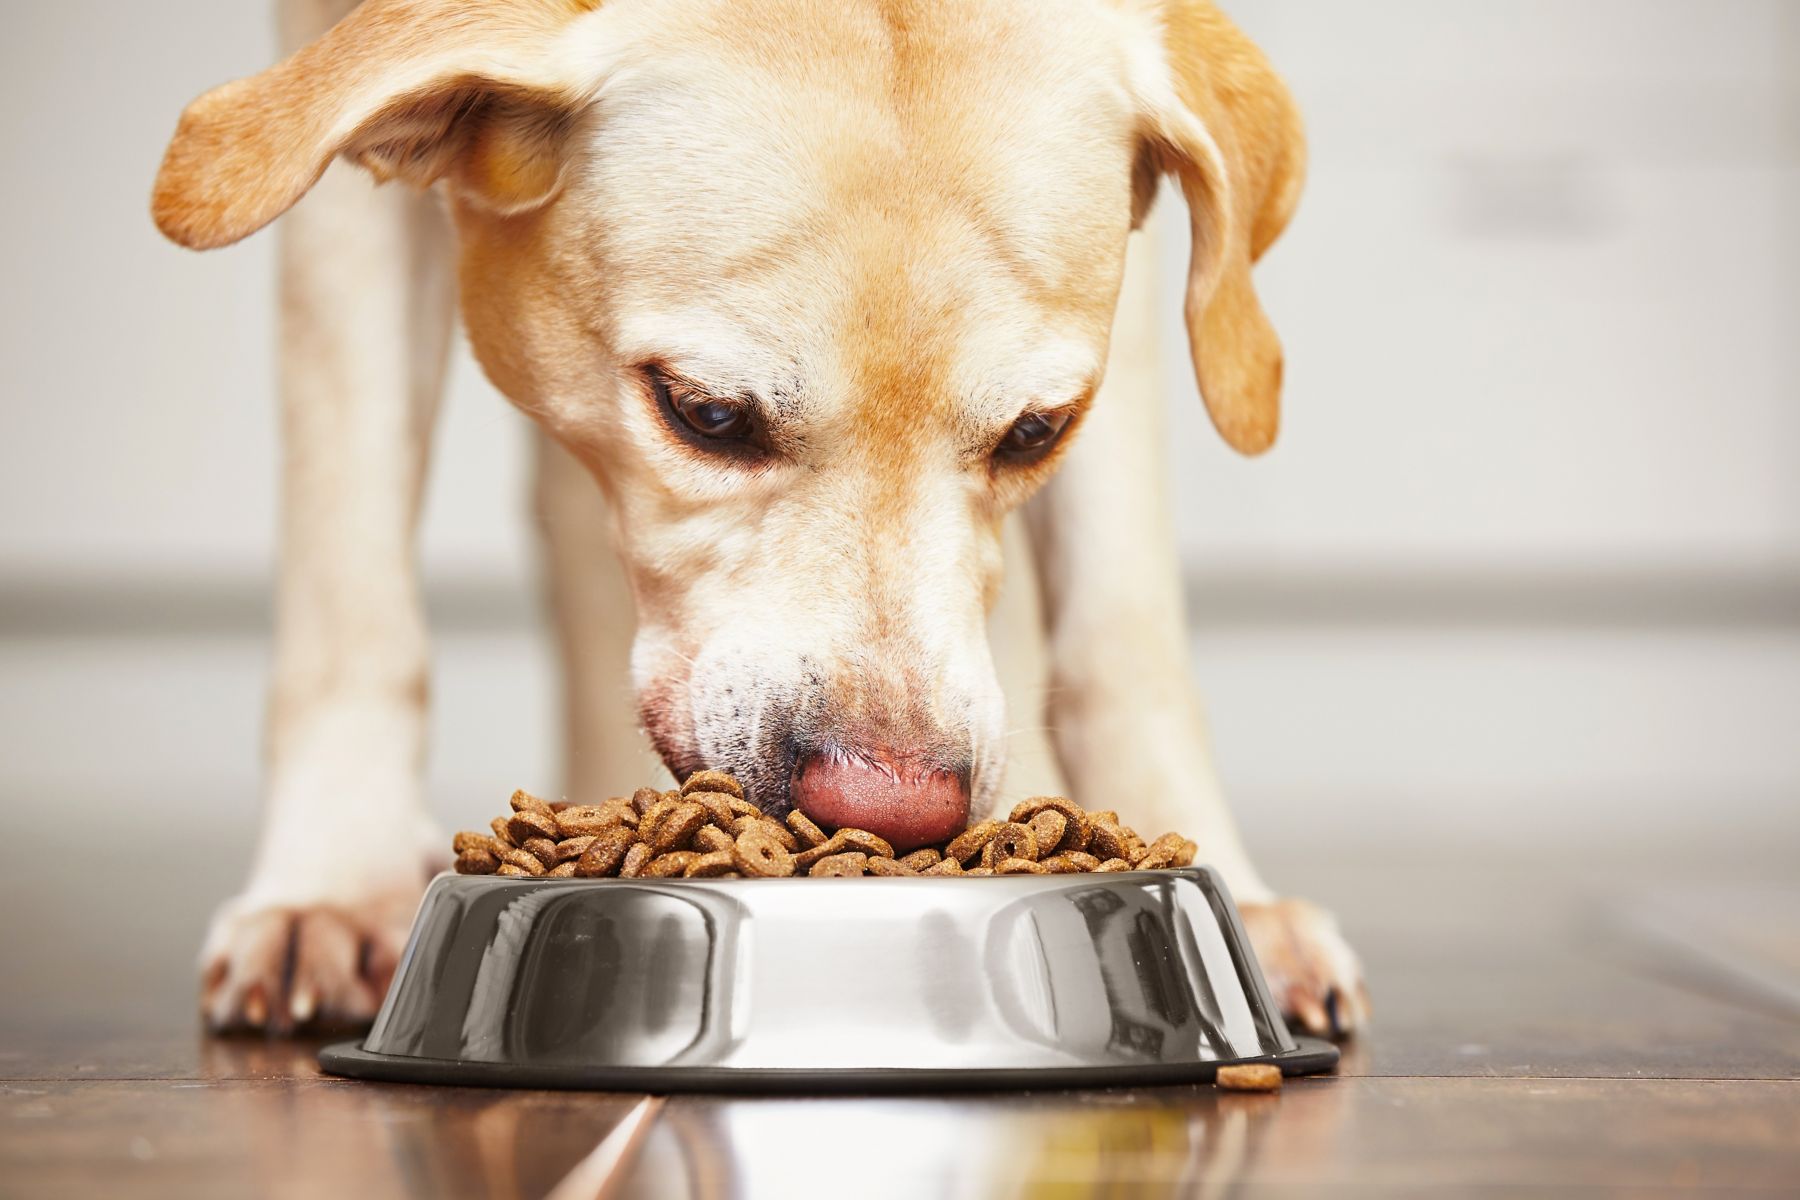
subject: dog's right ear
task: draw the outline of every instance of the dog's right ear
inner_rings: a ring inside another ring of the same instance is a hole
[[[528,210],[555,196],[563,172],[563,133],[597,86],[568,37],[601,0],[367,0],[321,38],[262,74],[218,87],[195,100],[183,113],[156,180],[151,209],[158,227],[173,241],[198,250],[228,245],[260,229],[298,202],[337,155],[348,156],[384,179],[397,177],[422,187],[447,176],[458,190],[499,213]]]

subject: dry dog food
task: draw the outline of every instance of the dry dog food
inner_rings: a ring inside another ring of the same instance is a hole
[[[897,856],[892,845],[872,832],[847,827],[827,832],[797,810],[778,820],[748,801],[736,779],[723,772],[703,771],[690,776],[676,792],[649,788],[597,805],[551,804],[520,789],[510,798],[510,814],[494,819],[488,833],[462,832],[454,838],[457,873],[521,877],[742,878],[1060,874],[1177,868],[1191,864],[1197,849],[1194,842],[1172,832],[1147,843],[1110,811],[1088,812],[1061,797],[1034,797],[1015,806],[1004,821],[981,821],[944,844]]]
[[[1282,1085],[1282,1072],[1276,1065],[1267,1063],[1250,1063],[1221,1066],[1216,1072],[1215,1084],[1225,1090],[1267,1092],[1278,1091]]]

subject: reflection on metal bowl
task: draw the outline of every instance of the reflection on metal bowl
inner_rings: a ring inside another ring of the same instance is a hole
[[[1111,874],[924,879],[766,880],[513,879],[447,876],[435,880],[422,904],[403,963],[367,1039],[327,1048],[320,1062],[335,1074],[402,1081],[632,1090],[861,1090],[1189,1082],[1208,1079],[1223,1062],[1274,1061],[1291,1074],[1329,1069],[1338,1057],[1333,1046],[1288,1034],[1264,983],[1230,898],[1213,871],[1191,869]]]

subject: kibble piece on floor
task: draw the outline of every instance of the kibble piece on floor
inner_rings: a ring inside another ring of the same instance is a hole
[[[1221,1088],[1229,1090],[1271,1092],[1281,1089],[1283,1079],[1280,1067],[1269,1063],[1248,1063],[1221,1066],[1216,1073],[1215,1082]]]

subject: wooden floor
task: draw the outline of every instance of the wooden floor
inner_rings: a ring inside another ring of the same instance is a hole
[[[308,1045],[202,1038],[189,1013],[191,958],[200,916],[234,869],[226,863],[171,870],[169,856],[121,853],[117,871],[77,878],[35,861],[0,877],[6,919],[0,971],[0,1196],[627,1196],[1080,1196],[1713,1192],[1800,1195],[1800,876],[1775,853],[1704,869],[1637,863],[1452,861],[1436,858],[1285,867],[1338,909],[1368,961],[1379,1021],[1332,1077],[1291,1082],[1281,1096],[1230,1095],[1205,1087],[900,1098],[763,1099],[572,1094],[383,1086],[320,1077]]]

